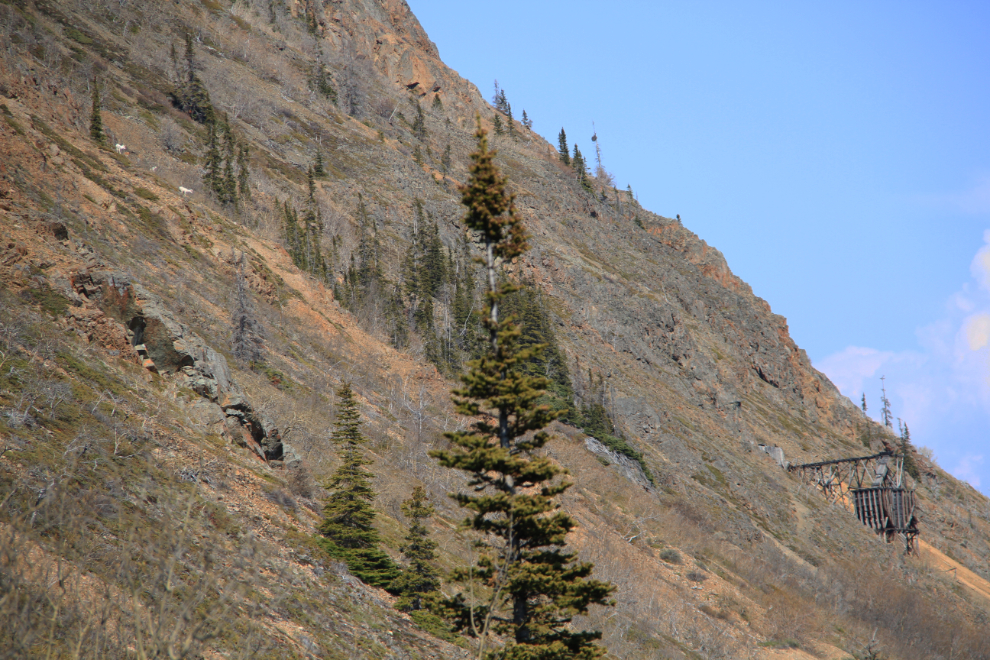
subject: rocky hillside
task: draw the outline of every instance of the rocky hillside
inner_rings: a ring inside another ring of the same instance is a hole
[[[470,657],[472,641],[397,611],[391,596],[358,581],[314,543],[325,480],[339,460],[329,437],[339,383],[350,381],[359,396],[376,480],[380,530],[395,558],[407,525],[399,504],[422,484],[438,510],[431,524],[445,571],[463,564],[471,543],[456,527],[462,515],[446,496],[464,483],[426,455],[444,444],[442,433],[466,425],[449,403],[449,389],[472,348],[464,314],[480,299],[470,277],[474,247],[462,228],[457,184],[466,180],[475,112],[495,135],[498,157],[532,236],[530,252],[503,270],[532,293],[561,354],[551,373],[566,404],[603,413],[595,425],[575,413],[556,425],[549,451],[575,481],[562,504],[581,524],[569,542],[617,587],[615,608],[592,612],[581,624],[601,629],[611,655],[624,658],[860,658],[871,643],[889,658],[990,658],[990,502],[912,449],[922,531],[919,552],[909,556],[863,527],[844,504],[828,505],[815,488],[783,470],[758,447],[779,446],[794,464],[873,453],[898,442],[840,394],[791,340],[785,321],[732,273],[721,254],[679,223],[642,209],[633,197],[563,163],[553,146],[486,102],[475,86],[450,70],[403,0],[174,0],[146,2],[0,0],[0,579],[3,657],[276,657],[363,658]],[[262,330],[246,358],[230,319],[244,309]],[[92,131],[95,99],[104,135]]]

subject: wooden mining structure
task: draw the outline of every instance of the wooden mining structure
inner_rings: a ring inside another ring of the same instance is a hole
[[[897,536],[903,537],[908,553],[913,553],[918,532],[918,521],[915,515],[916,500],[914,491],[903,487],[903,460],[888,450],[874,455],[787,466],[787,471],[796,473],[817,485],[828,501],[851,500],[857,517],[861,522],[883,536],[889,543]]]

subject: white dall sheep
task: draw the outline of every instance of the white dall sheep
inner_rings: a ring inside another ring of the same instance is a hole
[[[125,151],[127,150],[126,146],[122,144],[118,143],[115,146],[116,153],[121,154]]]
[[[188,195],[193,193],[194,191],[190,189],[180,186],[179,189],[180,193],[184,195]]]

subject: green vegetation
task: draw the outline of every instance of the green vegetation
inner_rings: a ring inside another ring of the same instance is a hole
[[[208,128],[207,150],[204,166],[206,171],[204,175],[204,186],[213,193],[220,203],[226,205],[237,205],[239,188],[247,191],[247,154],[243,145],[238,145],[232,129],[223,116],[209,123]],[[236,163],[240,169],[240,176],[235,178],[234,169]]]
[[[177,85],[170,95],[171,101],[175,107],[187,113],[194,121],[206,125],[212,125],[216,119],[216,113],[205,85],[195,72],[195,57],[191,33],[185,32],[185,81]],[[173,65],[176,75],[180,75],[174,44],[171,52]]]
[[[345,562],[350,572],[368,584],[384,588],[389,587],[400,575],[398,567],[380,547],[381,539],[373,524],[376,513],[372,505],[375,495],[371,485],[372,475],[363,468],[371,462],[362,456],[361,446],[366,440],[360,430],[361,421],[353,391],[348,383],[344,383],[337,392],[339,403],[332,439],[340,447],[342,462],[325,486],[331,492],[323,507],[323,520],[319,526],[323,545],[330,555]]]
[[[262,327],[255,314],[248,295],[244,274],[244,255],[242,251],[238,264],[235,286],[235,296],[234,307],[231,320],[232,324],[232,334],[231,351],[234,358],[243,362],[256,364],[262,361],[264,348]]]
[[[309,188],[310,194],[301,221],[296,211],[287,200],[282,204],[284,237],[291,257],[295,265],[302,270],[310,273],[322,281],[329,281],[332,267],[333,255],[330,256],[331,263],[327,263],[322,246],[322,238],[324,227],[322,215],[315,201],[315,187],[312,170],[309,171]]]
[[[150,201],[158,201],[158,196],[154,193],[146,188],[140,187],[135,187],[134,190],[134,194],[143,199]]]
[[[97,80],[92,80],[91,95],[91,104],[90,125],[89,130],[91,139],[97,144],[101,146],[105,146],[107,141],[102,122],[102,103],[100,95],[100,86]]]
[[[565,165],[569,166],[571,162],[566,134],[564,128],[561,128],[558,138],[558,149],[560,161]]]
[[[555,499],[572,485],[558,478],[564,471],[549,459],[535,454],[550,438],[543,429],[556,415],[546,407],[535,404],[549,383],[545,377],[526,374],[517,366],[540,349],[519,347],[520,328],[509,318],[500,318],[500,303],[517,287],[496,280],[496,259],[508,262],[527,250],[527,235],[514,206],[513,197],[505,192],[506,179],[498,172],[478,116],[478,150],[471,155],[470,181],[463,189],[462,203],[468,208],[464,223],[479,235],[484,244],[487,287],[482,322],[487,338],[486,350],[461,377],[463,387],[454,391],[458,412],[475,419],[469,430],[445,433],[453,448],[432,453],[443,466],[468,473],[470,494],[453,494],[455,501],[470,512],[462,526],[477,533],[480,557],[475,566],[454,571],[453,580],[472,586],[443,603],[458,628],[481,638],[479,657],[517,659],[598,658],[606,652],[596,644],[602,633],[574,629],[569,626],[574,616],[586,613],[591,605],[608,605],[613,586],[590,578],[594,565],[576,561],[576,554],[564,549],[567,534],[577,523],[560,509]],[[504,647],[486,652],[497,636],[507,641]]]
[[[410,521],[410,526],[403,545],[400,549],[407,562],[399,577],[392,583],[391,588],[399,597],[396,607],[401,610],[408,611],[422,610],[440,587],[439,573],[435,567],[437,542],[430,538],[425,523],[434,513],[436,509],[428,502],[425,489],[421,486],[417,486],[410,497],[402,503],[402,512]]]
[[[913,455],[914,449],[910,439],[910,432],[907,424],[899,421],[900,427],[900,433],[899,454],[903,461],[903,465],[904,471],[911,475],[916,480],[920,479],[920,471]]]
[[[411,97],[410,102],[414,107],[416,113],[416,117],[411,126],[413,132],[419,140],[424,140],[427,136],[427,130],[424,111],[423,111],[418,99],[412,99]]]
[[[329,73],[327,72],[325,64],[320,63],[314,65],[310,79],[311,88],[335,105],[337,105],[338,99],[338,95],[336,90],[332,84],[332,80]]]

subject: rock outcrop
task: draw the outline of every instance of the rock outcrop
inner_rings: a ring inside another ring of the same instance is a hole
[[[176,378],[182,386],[187,387],[202,397],[194,406],[200,419],[207,423],[219,426],[223,434],[236,444],[249,448],[263,461],[298,461],[270,418],[254,410],[242,389],[233,378],[225,357],[216,351],[165,308],[160,298],[122,273],[105,271],[84,271],[72,277],[72,285],[81,307],[69,313],[72,318],[86,320],[104,316],[116,322],[118,329],[115,335],[123,335],[141,364],[151,372]]]

